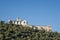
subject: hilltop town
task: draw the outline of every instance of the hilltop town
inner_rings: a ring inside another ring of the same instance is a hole
[[[33,27],[35,29],[48,31],[51,31],[52,29],[50,25],[43,26],[35,25],[37,26],[31,25],[27,22],[29,21],[23,20],[22,21],[19,17],[17,18],[15,19],[17,20],[8,20],[8,23],[12,22],[12,24],[25,26],[26,27],[27,26],[31,28]]]

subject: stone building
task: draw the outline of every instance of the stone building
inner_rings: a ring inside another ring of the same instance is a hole
[[[51,31],[52,30],[50,25],[45,25],[47,26],[36,26],[38,30],[40,30]]]

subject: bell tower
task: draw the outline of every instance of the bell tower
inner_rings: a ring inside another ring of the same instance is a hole
[[[15,24],[20,25],[21,25],[21,19],[18,17],[15,22]]]

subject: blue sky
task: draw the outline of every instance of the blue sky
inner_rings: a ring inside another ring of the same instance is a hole
[[[53,31],[57,31],[60,32],[60,0],[0,0],[0,20],[8,21],[8,19],[13,19],[13,20],[17,18],[18,17],[20,17],[23,21],[24,19],[28,20],[29,24],[36,25],[51,25]]]

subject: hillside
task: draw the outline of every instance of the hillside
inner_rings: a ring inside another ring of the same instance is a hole
[[[60,40],[60,33],[51,31],[48,32],[44,30],[33,29],[33,27],[31,28],[27,26],[18,25],[12,24],[10,21],[10,24],[3,22],[5,21],[0,21],[0,40]]]

